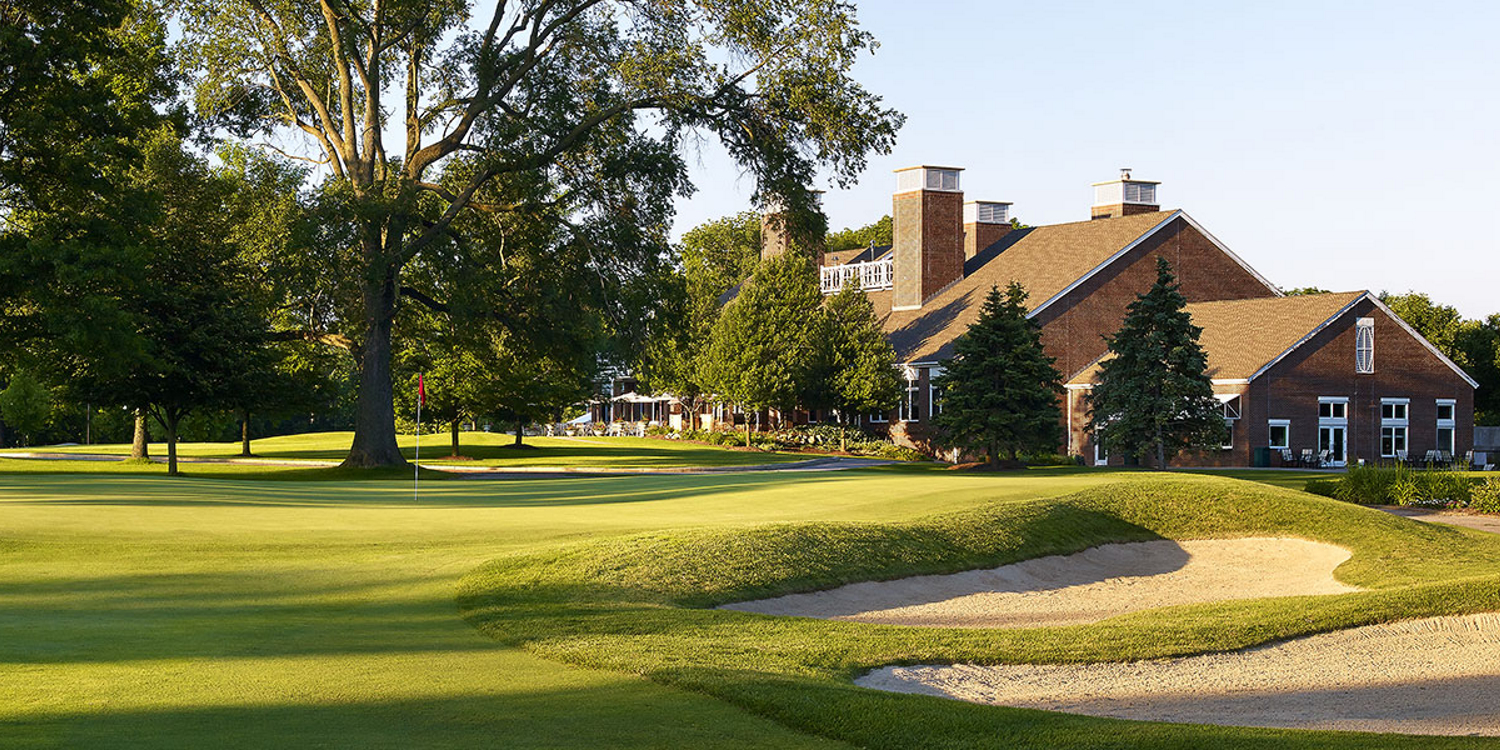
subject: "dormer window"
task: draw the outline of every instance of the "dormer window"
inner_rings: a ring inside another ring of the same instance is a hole
[[[1356,325],[1356,372],[1360,374],[1374,374],[1374,318],[1359,318]]]

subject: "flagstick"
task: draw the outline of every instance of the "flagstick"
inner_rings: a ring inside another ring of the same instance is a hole
[[[420,445],[420,434],[422,397],[419,395],[417,407],[416,450],[414,462],[414,501],[418,501]]]

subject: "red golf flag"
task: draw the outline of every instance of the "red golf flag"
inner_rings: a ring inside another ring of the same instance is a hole
[[[422,374],[419,373],[417,388],[420,405],[425,405],[426,398],[424,381]]]

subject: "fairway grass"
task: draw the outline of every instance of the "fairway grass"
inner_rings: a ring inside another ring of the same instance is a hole
[[[1141,723],[984,706],[921,696],[897,696],[855,688],[852,677],[890,664],[973,663],[1057,663],[1146,659],[1230,650],[1318,632],[1415,617],[1500,610],[1500,536],[1423,524],[1289,490],[1229,479],[1179,474],[1135,474],[1061,498],[1001,499],[912,521],[794,523],[730,530],[666,531],[499,558],[464,578],[460,600],[466,618],[498,641],[567,663],[648,676],[658,683],[704,692],[811,734],[872,748],[1097,747],[1495,747],[1495,739],[1414,737]],[[1285,535],[1336,544],[1354,553],[1336,572],[1341,581],[1368,590],[1342,595],[1261,599],[1168,607],[1079,626],[1009,630],[914,628],[770,616],[711,609],[714,605],[833,587],[845,583],[986,568],[1044,555],[1073,553],[1105,542]]]
[[[817,455],[754,450],[653,438],[619,437],[525,437],[524,448],[513,448],[513,436],[499,433],[461,432],[461,460],[451,460],[451,438],[447,432],[421,436],[422,464],[506,467],[562,466],[604,468],[672,468],[746,466],[807,460]],[[266,438],[252,441],[252,451],[258,458],[279,460],[340,461],[346,456],[354,434],[349,432],[324,432]],[[218,443],[179,443],[178,454],[184,457],[231,459],[241,457],[241,442]],[[102,445],[50,446],[25,450],[39,453],[129,455],[130,444],[106,444]],[[416,458],[417,437],[413,435],[398,435],[403,455],[410,461]],[[151,443],[150,452],[153,457],[166,456],[164,443]]]
[[[628,674],[568,666],[489,639],[462,621],[455,603],[456,584],[465,573],[497,555],[537,552],[584,541],[687,528],[749,528],[768,523],[901,520],[989,501],[1069,492],[1110,479],[1103,475],[1042,472],[1003,479],[922,470],[588,478],[432,483],[415,502],[403,481],[249,481],[208,475],[179,478],[98,473],[99,465],[79,463],[89,474],[7,473],[0,480],[0,746],[30,748],[194,747],[618,747],[622,748],[757,747],[814,748],[847,747],[713,698]]]
[[[179,478],[105,473],[104,465],[79,462],[77,474],[13,470],[8,461],[0,472],[0,746],[9,747],[587,747],[1277,747],[1494,746],[1492,741],[1192,727],[1104,720],[875,692],[851,684],[861,671],[890,663],[1123,660],[1231,648],[1299,634],[1405,617],[1500,608],[1500,536],[1420,523],[1295,492],[1223,478],[1054,468],[1002,474],[950,472],[922,464],[830,473],[756,473],[433,482],[415,500],[406,481],[360,481],[328,475],[307,482],[267,466]],[[1107,542],[1269,534],[1339,543],[1355,552],[1338,578],[1371,589],[1360,594],[1184,607],[1142,613],[1081,627],[1000,631],[904,628],[771,617],[707,609],[715,604],[867,580],[986,567]]]

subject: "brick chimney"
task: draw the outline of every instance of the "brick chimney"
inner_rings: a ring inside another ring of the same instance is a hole
[[[1011,230],[1009,202],[977,201],[970,201],[963,204],[964,258],[969,259],[1003,237]]]
[[[1155,212],[1160,210],[1157,198],[1157,186],[1161,183],[1132,179],[1130,168],[1122,168],[1120,178],[1112,181],[1094,183],[1095,197],[1091,213],[1093,219],[1110,218],[1145,213]]]
[[[962,278],[964,261],[963,197],[959,180],[960,167],[918,166],[897,170],[897,189],[893,197],[893,224],[894,256],[892,305],[894,309],[914,309],[947,285]]]
[[[786,225],[786,213],[784,203],[778,198],[771,198],[766,201],[761,213],[761,257],[762,261],[779,256],[787,252],[792,246],[790,229]],[[823,248],[821,242],[813,250],[813,260],[820,266],[823,262]],[[820,202],[822,191],[816,189],[813,194],[814,202]]]

